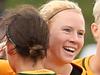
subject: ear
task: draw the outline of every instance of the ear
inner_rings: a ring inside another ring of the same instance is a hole
[[[92,23],[91,26],[91,30],[94,37],[97,42],[98,37],[98,33],[99,29],[97,24],[96,23]]]
[[[17,54],[16,53],[14,45],[9,42],[7,42],[7,54],[12,56],[13,55]]]

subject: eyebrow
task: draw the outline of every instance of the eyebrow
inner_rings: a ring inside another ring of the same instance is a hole
[[[68,27],[69,28],[73,29],[74,28],[68,25],[65,25],[64,28]],[[85,29],[81,29],[81,30],[78,31],[84,31],[85,33]]]

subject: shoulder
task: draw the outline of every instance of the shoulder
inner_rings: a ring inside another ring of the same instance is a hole
[[[72,61],[73,63],[81,66],[82,64],[82,60],[83,62],[84,58],[80,58]]]
[[[7,60],[0,59],[0,69],[3,65],[3,67],[9,66],[9,64]]]
[[[84,64],[88,64],[89,60],[91,57],[92,56],[88,56],[86,57],[77,59],[72,61],[73,63],[79,65],[79,66],[83,66]]]
[[[11,68],[7,60],[2,60],[1,58],[0,63],[0,75],[15,75],[15,74]]]

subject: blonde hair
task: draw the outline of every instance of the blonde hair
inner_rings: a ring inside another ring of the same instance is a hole
[[[51,1],[46,4],[45,4],[41,7],[40,8],[40,13],[44,20],[47,21],[48,21],[54,16],[61,11],[69,9],[74,9],[80,12],[81,14],[81,10],[77,4],[73,2],[66,0],[53,0]]]
[[[95,19],[95,21],[98,25],[99,24],[100,18],[100,11],[99,7],[100,3],[100,0],[96,0],[96,2],[93,9],[93,15]]]

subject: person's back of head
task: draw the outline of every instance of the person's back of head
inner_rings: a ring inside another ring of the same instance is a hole
[[[30,5],[24,5],[22,6],[17,8],[13,10],[10,10],[8,14],[4,16],[4,17],[1,23],[1,27],[3,25],[9,26],[6,28],[8,28],[7,33],[7,37],[9,41],[7,42],[13,43],[15,45],[16,51],[18,54],[25,58],[30,58],[35,62],[37,62],[37,60],[42,59],[46,56],[46,52],[48,45],[48,28],[45,22],[40,16],[37,12],[36,9],[32,8],[34,7]]]

